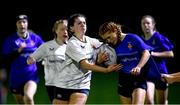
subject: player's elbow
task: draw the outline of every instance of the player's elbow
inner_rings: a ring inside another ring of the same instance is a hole
[[[90,70],[91,68],[90,64],[89,64],[88,60],[84,59],[80,61],[80,67],[85,70]]]
[[[169,54],[170,57],[173,58],[174,58],[174,54],[172,50]]]

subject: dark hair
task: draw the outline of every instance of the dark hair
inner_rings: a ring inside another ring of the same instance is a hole
[[[76,18],[80,17],[84,17],[86,21],[86,16],[82,14],[78,13],[75,14],[71,15],[68,20],[68,29],[69,35],[72,35],[73,33],[71,29],[72,26],[74,26],[75,20]]]
[[[23,14],[19,15],[16,17],[16,22],[20,20],[27,20],[28,22],[28,16]]]

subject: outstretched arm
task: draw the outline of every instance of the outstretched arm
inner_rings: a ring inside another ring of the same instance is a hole
[[[166,74],[162,74],[161,77],[162,75],[162,80],[165,81],[169,83],[180,82],[180,72],[176,72],[178,73]]]
[[[103,67],[93,64],[89,63],[87,59],[84,59],[80,61],[80,65],[83,69],[87,70],[91,70],[92,71],[106,73],[119,70],[123,67],[122,66],[121,64],[113,64],[107,67],[108,68]]]
[[[169,51],[159,52],[153,52],[152,50],[151,55],[153,56],[160,57],[173,58],[174,56],[174,55],[173,51]]]

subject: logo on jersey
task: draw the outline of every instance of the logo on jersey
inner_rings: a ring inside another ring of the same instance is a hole
[[[128,42],[128,48],[131,49],[132,49],[132,46],[131,42]]]
[[[17,46],[19,46],[21,42],[19,41],[21,40],[16,40],[15,42]]]
[[[152,41],[152,45],[155,45],[156,42],[155,39]]]
[[[31,41],[30,45],[33,46],[35,44],[34,41]]]
[[[62,95],[61,94],[57,94],[57,98],[62,98]]]
[[[55,49],[53,48],[49,48],[50,51],[53,51]]]
[[[85,48],[86,47],[81,45],[80,44],[81,48]]]

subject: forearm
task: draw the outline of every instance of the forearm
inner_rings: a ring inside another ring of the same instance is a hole
[[[180,82],[180,76],[173,76],[173,81],[176,82]]]
[[[174,55],[173,51],[165,51],[163,52],[151,52],[151,55],[157,57],[171,58],[175,57],[174,56]]]
[[[169,74],[172,76],[179,76],[180,78],[180,72],[175,73]]]
[[[150,54],[148,50],[145,50],[143,53],[141,58],[137,66],[138,67],[142,68],[147,62],[150,56]]]
[[[105,73],[108,72],[107,68],[99,66],[94,64],[90,64],[87,60],[82,60],[81,62],[80,60],[80,65],[83,69],[87,70],[91,70],[92,71]]]
[[[180,82],[180,72],[176,72],[178,73],[166,74],[162,74],[162,77],[164,77],[168,83]]]

